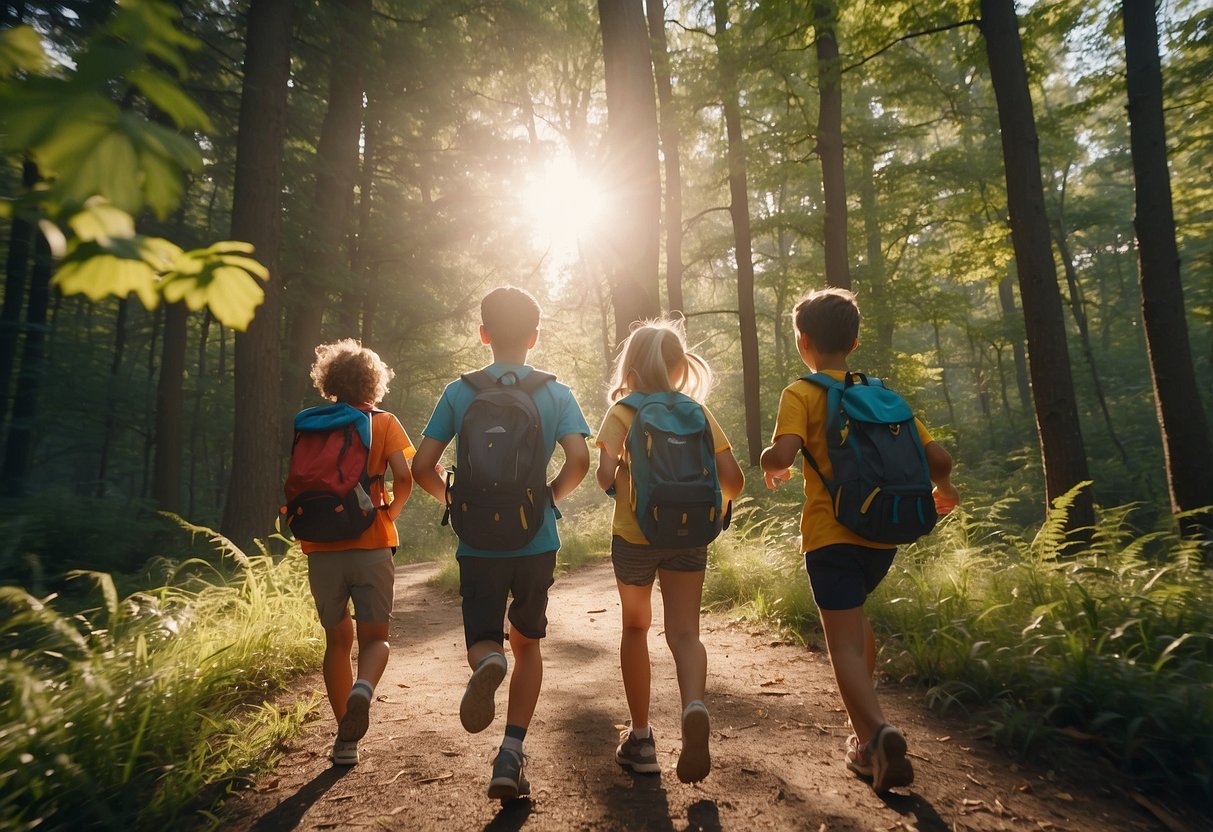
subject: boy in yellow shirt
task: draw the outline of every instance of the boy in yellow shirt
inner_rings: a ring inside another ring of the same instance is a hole
[[[904,736],[886,722],[872,682],[876,655],[874,636],[862,603],[890,570],[896,546],[865,539],[838,522],[823,479],[832,475],[826,441],[827,389],[800,378],[782,391],[772,444],[762,452],[760,462],[769,489],[791,478],[791,466],[802,449],[811,455],[822,472],[820,477],[804,462],[805,501],[801,521],[802,549],[838,687],[854,733],[849,737],[845,763],[852,771],[871,779],[876,792],[910,784],[914,777]],[[846,358],[857,347],[860,313],[852,292],[829,287],[811,293],[793,309],[798,352],[809,369],[842,381],[851,371]],[[948,452],[932,439],[922,422],[915,420],[931,480],[935,505],[940,515],[950,512],[960,500],[950,480],[952,460]]]

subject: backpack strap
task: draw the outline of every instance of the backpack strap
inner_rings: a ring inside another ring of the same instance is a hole
[[[494,387],[498,384],[499,379],[483,369],[472,372],[461,374],[460,379],[468,384],[477,392]]]
[[[498,378],[484,369],[462,374],[460,378],[478,392],[501,385],[506,375],[514,375],[511,371]],[[541,387],[548,382],[556,379],[556,375],[538,370],[532,370],[529,374],[520,379],[515,375],[515,383],[520,390],[532,396]]]
[[[556,379],[556,375],[546,372],[533,369],[530,373],[516,382],[519,388],[531,396],[547,383]]]

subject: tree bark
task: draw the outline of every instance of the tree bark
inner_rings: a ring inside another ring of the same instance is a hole
[[[1213,444],[1194,371],[1185,315],[1168,167],[1156,20],[1153,0],[1123,0],[1123,8],[1131,150],[1135,182],[1135,226],[1139,252],[1139,270],[1143,321],[1173,513],[1213,507]],[[1213,510],[1180,520],[1185,534],[1213,533]]]
[[[731,216],[734,236],[742,365],[742,382],[746,419],[747,448],[750,466],[756,466],[763,448],[758,342],[754,293],[754,273],[748,199],[745,146],[741,125],[736,60],[728,27],[728,0],[713,0],[721,89],[727,136]]]
[[[1048,503],[1053,501],[1090,479],[1079,419],[1066,340],[1064,317],[1051,247],[1041,179],[1038,140],[1013,0],[981,0],[981,30],[985,38],[987,56],[999,114],[1013,247],[1017,263],[1026,328],[1029,364]],[[1094,526],[1094,504],[1088,487],[1077,495],[1068,514],[1067,527],[1072,533]]]
[[[1014,300],[1014,281],[1015,268],[1013,260],[1008,266],[1008,275],[999,282],[998,287],[999,298],[1004,321],[1008,324],[1008,337],[1011,343],[1016,374],[1017,389],[1022,412],[1026,414],[1032,411],[1032,398],[1027,365],[1026,353],[1023,339],[1017,333],[1018,327],[1011,327],[1010,323],[1022,318]]]
[[[6,258],[6,272],[3,304],[0,310],[0,393],[3,397],[4,409],[0,413],[0,423],[5,422],[11,406],[12,375],[21,329],[20,320],[25,301],[30,269],[30,257],[34,244],[36,230],[35,225],[22,215],[16,214],[12,220]],[[27,159],[23,164],[22,183],[23,192],[28,192],[39,180],[37,166]]]
[[[813,0],[813,11],[820,100],[817,140],[817,150],[822,166],[825,213],[824,238],[826,282],[829,286],[851,289],[851,281],[847,237],[847,212],[842,133],[842,108],[841,71],[836,31],[837,7],[835,0]]]
[[[338,28],[330,59],[327,107],[317,144],[313,209],[309,222],[307,247],[309,252],[299,276],[285,287],[285,298],[291,325],[290,358],[285,375],[286,388],[284,398],[289,412],[302,406],[308,397],[310,367],[323,334],[323,316],[333,284],[348,284],[348,258],[342,251],[348,236],[347,220],[352,213],[355,183],[357,179],[367,56],[371,34],[372,0],[342,0],[333,4]],[[356,337],[359,333],[348,325],[349,314],[342,316],[346,324],[339,337]]]
[[[658,154],[658,134],[653,69],[645,17],[640,0],[597,0],[603,45],[608,121],[606,162],[604,169],[609,180],[616,215],[603,230],[608,249],[607,274],[611,287],[616,343],[626,337],[633,322],[660,315],[660,298],[658,274],[661,188]]]
[[[670,62],[665,31],[665,0],[647,0],[647,10],[658,102],[660,149],[664,161],[665,177],[664,192],[666,243],[666,279],[668,310],[676,314],[684,311],[682,279],[682,214],[680,140],[680,130],[673,99]]]
[[[281,179],[293,10],[293,0],[251,0],[247,16],[247,37],[233,193],[232,238],[253,243],[257,256],[270,272],[263,302],[247,331],[236,336],[235,359],[235,418],[230,479],[221,528],[226,537],[242,547],[271,530],[281,495],[280,375],[281,365],[279,248],[281,227]]]
[[[892,364],[892,342],[895,324],[895,318],[889,298],[878,204],[876,199],[874,154],[871,147],[865,144],[862,151],[863,180],[860,187],[860,205],[863,218],[866,247],[866,266],[863,273],[871,303],[865,306],[875,334],[875,349],[870,353],[873,357],[873,371],[881,378],[889,374]]]

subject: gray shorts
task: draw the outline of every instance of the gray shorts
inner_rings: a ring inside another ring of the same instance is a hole
[[[683,548],[661,548],[648,545],[639,545],[631,543],[618,536],[612,536],[611,557],[616,579],[625,585],[647,586],[653,583],[659,569],[684,572],[705,571],[707,563],[707,546]]]
[[[337,626],[347,616],[349,600],[353,600],[355,618],[361,622],[379,624],[388,623],[394,600],[394,565],[391,548],[314,552],[308,555],[308,571],[309,583],[322,626],[327,629]]]

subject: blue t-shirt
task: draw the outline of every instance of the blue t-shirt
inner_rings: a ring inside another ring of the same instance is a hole
[[[550,460],[559,438],[574,433],[589,437],[590,429],[580,408],[569,387],[555,380],[542,386],[533,396],[541,419],[543,436]],[[423,431],[423,435],[445,444],[456,438],[464,415],[475,395],[474,389],[460,378],[447,385]],[[522,556],[556,551],[560,545],[554,509],[550,504],[545,511],[544,521],[533,540],[522,549],[510,551],[485,551],[474,548],[459,540],[456,556],[495,557]],[[484,369],[499,379],[508,372],[512,372],[519,378],[525,378],[533,368],[529,366],[502,362],[495,362]]]

